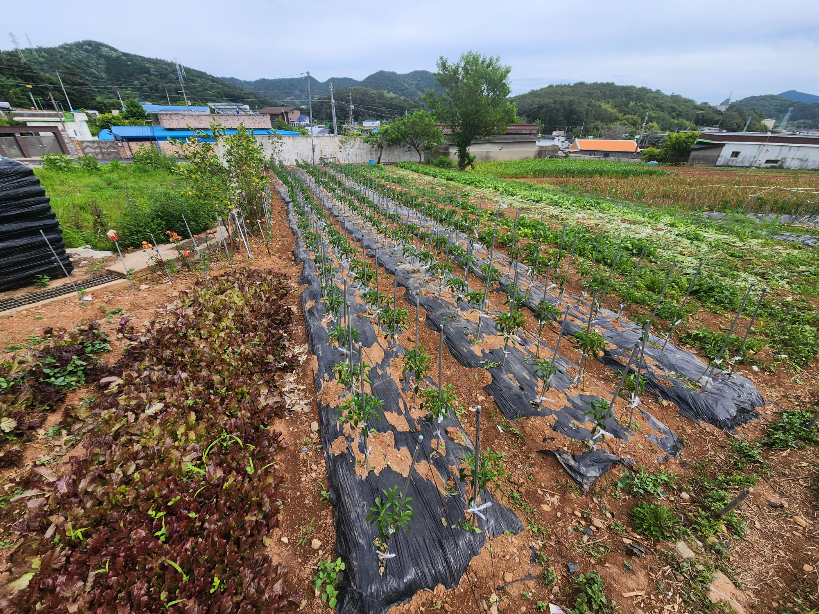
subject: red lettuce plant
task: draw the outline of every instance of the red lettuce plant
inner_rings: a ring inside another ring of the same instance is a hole
[[[15,527],[25,538],[10,557],[12,572],[0,598],[0,611],[19,613],[99,613],[140,612],[231,613],[272,612],[302,598],[286,593],[284,567],[271,563],[263,540],[279,523],[281,477],[276,470],[276,453],[282,446],[279,434],[266,428],[274,416],[283,412],[283,399],[275,382],[278,372],[294,370],[299,362],[287,343],[293,311],[280,300],[288,293],[283,278],[270,271],[239,269],[200,283],[181,297],[180,304],[163,323],[154,322],[114,367],[119,376],[104,378],[106,387],[89,408],[94,429],[85,439],[86,456],[70,458],[70,469],[60,478],[47,472],[32,473],[21,487],[27,490],[25,511]]]

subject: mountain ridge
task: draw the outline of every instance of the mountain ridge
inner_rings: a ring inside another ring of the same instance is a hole
[[[384,91],[401,97],[420,101],[426,90],[437,89],[434,73],[424,70],[417,70],[402,74],[391,71],[380,70],[360,80],[347,77],[335,77],[322,82],[310,75],[310,92],[315,96],[328,96],[331,81],[335,90],[361,87],[377,91]],[[277,99],[297,105],[307,102],[307,81],[306,77],[270,79],[262,78],[250,81],[227,77],[221,78],[228,82],[264,96]]]

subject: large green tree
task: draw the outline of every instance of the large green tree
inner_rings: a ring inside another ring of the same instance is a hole
[[[441,56],[437,63],[436,81],[444,90],[439,93],[429,90],[424,98],[433,115],[450,130],[450,137],[457,148],[459,169],[463,170],[475,160],[467,150],[475,138],[484,138],[503,133],[516,117],[516,104],[506,101],[510,93],[509,74],[512,67],[501,64],[498,57],[486,56],[470,51],[461,55],[457,62],[452,62]]]
[[[397,118],[392,127],[396,144],[406,144],[413,148],[419,156],[419,163],[423,161],[423,152],[432,150],[443,142],[443,132],[434,117],[422,110],[418,110],[412,114]]]

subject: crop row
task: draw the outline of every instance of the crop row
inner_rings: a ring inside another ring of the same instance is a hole
[[[5,612],[217,612],[271,612],[301,597],[287,594],[284,568],[271,562],[264,540],[279,523],[281,477],[276,466],[281,435],[269,431],[268,424],[284,410],[275,376],[294,370],[299,361],[287,345],[293,312],[280,300],[288,293],[283,278],[270,271],[235,269],[218,277],[198,281],[192,289],[183,293],[173,311],[139,335],[124,317],[119,330],[135,341],[109,371],[89,408],[83,457],[73,456],[63,476],[39,467],[18,483],[26,491],[11,501],[25,506],[15,527],[25,538],[12,554],[11,581],[4,586],[0,608]]]
[[[671,175],[670,171],[654,166],[625,162],[601,160],[567,159],[525,159],[523,160],[478,162],[470,169],[473,174],[507,178],[564,177],[582,178],[601,177],[617,178],[634,177],[650,177]]]
[[[549,265],[546,252],[539,252],[540,244],[549,244],[558,247],[576,243],[576,253],[582,260],[577,265],[580,270],[587,269],[594,286],[610,276],[603,268],[615,267],[615,274],[611,281],[609,294],[618,301],[614,306],[621,309],[633,303],[647,309],[656,303],[670,267],[671,272],[663,299],[656,313],[657,318],[668,322],[667,328],[681,318],[686,325],[700,305],[716,310],[738,311],[747,288],[732,282],[716,271],[702,264],[710,254],[703,252],[699,263],[696,258],[678,259],[672,263],[664,260],[654,242],[623,237],[619,239],[605,232],[595,234],[581,225],[566,229],[565,236],[561,227],[551,228],[529,214],[523,214],[519,222],[519,237],[531,242],[521,247],[521,260],[530,266],[543,269]],[[750,345],[746,344],[743,361],[754,362],[753,352],[768,346],[773,356],[799,367],[806,365],[819,356],[819,312],[802,299],[800,309],[789,309],[772,292],[762,297],[757,314],[763,326],[759,329],[768,339],[757,339]],[[401,193],[412,200],[417,193],[423,200],[440,202],[443,207],[462,211],[458,218],[480,219],[480,238],[488,244],[494,222],[494,211],[488,202],[486,210],[468,201],[468,196],[450,191],[439,192],[426,186],[419,188],[405,178],[379,169],[351,167],[348,172],[385,184],[386,192]],[[498,243],[509,247],[514,221],[510,216],[502,216],[499,223]],[[690,296],[698,301],[687,301],[685,310],[681,313],[679,308],[686,291],[698,269],[699,273],[690,289]],[[675,330],[690,342],[699,339],[683,326]],[[710,344],[694,343],[710,359],[717,358],[709,349]],[[750,305],[760,298],[763,288],[757,285],[748,300]],[[742,341],[740,337],[729,339],[729,347],[738,351]],[[541,263],[532,260],[538,252],[545,261]],[[725,339],[725,333],[710,331],[719,338]],[[666,219],[674,227],[674,220]]]
[[[408,325],[407,309],[398,306],[398,277],[387,283],[388,269],[378,271],[386,256],[401,253],[377,240],[371,221],[381,225],[383,218],[352,198],[328,198],[328,193],[302,172],[277,167],[276,174],[287,189],[288,206],[294,211],[291,223],[298,235],[296,259],[304,264],[301,280],[308,285],[302,295],[311,347],[318,359],[315,377],[331,497],[335,510],[336,548],[348,571],[336,590],[339,612],[378,612],[426,587],[457,582],[487,537],[507,530],[518,532],[522,527],[514,515],[494,501],[488,487],[489,473],[499,478],[503,468],[503,455],[488,450],[480,460],[477,485],[481,504],[491,504],[472,522],[465,509],[476,506],[474,491],[475,454],[458,418],[468,400],[448,382],[430,380],[430,352],[415,339],[415,349],[405,347]],[[433,290],[425,280],[407,270],[399,282],[409,290],[427,293]],[[367,262],[376,251],[376,262]],[[418,442],[414,433],[423,434]]]

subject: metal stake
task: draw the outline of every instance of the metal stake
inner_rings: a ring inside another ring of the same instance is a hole
[[[189,226],[185,218],[184,214],[182,214],[183,220],[189,233],[198,256],[206,272],[206,273],[210,273],[207,266],[198,247],[197,243],[194,236],[191,231]]]
[[[729,373],[729,377],[732,376],[738,360],[742,358],[745,346],[755,320],[757,313],[767,289],[768,288],[763,288],[756,305],[744,337],[738,354],[732,362],[732,365]]]
[[[158,257],[163,266],[166,275],[171,282],[173,278],[170,275],[165,262],[162,257],[155,239],[151,232],[149,235],[151,238]]]
[[[80,300],[82,300],[82,295],[77,287],[74,283],[63,264],[60,260],[47,238],[42,230],[39,230],[41,234],[48,246],[53,256],[62,270],[64,274],[68,279],[74,289],[77,293]],[[127,275],[127,268],[126,273]]]

